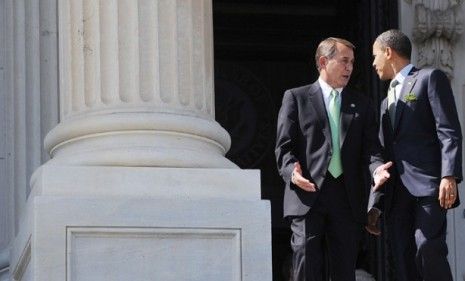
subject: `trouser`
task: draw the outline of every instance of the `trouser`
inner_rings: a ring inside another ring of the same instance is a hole
[[[337,180],[328,175],[320,191],[320,194],[311,210],[304,217],[296,217],[292,219],[291,227],[292,231],[291,245],[293,250],[293,281],[319,281],[323,280],[323,272],[325,257],[325,253],[328,257],[329,261],[329,270],[332,281],[355,281],[355,268],[361,235],[362,225],[354,220],[348,200],[342,175]]]
[[[450,267],[447,258],[448,251],[446,241],[446,231],[447,225],[446,210],[440,206],[437,197],[415,197],[411,195],[405,187],[401,185],[397,185],[394,189],[393,199],[392,204],[387,221],[388,239],[390,244],[394,262],[394,274],[397,281],[414,281],[418,280],[431,281],[452,281],[452,277]]]

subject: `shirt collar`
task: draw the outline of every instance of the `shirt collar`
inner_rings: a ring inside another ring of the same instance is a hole
[[[408,75],[414,66],[411,64],[407,64],[399,73],[395,74],[397,75],[393,78],[399,82],[399,84],[403,84],[403,83],[405,79]]]
[[[319,76],[318,81],[322,90],[323,94],[325,97],[329,97],[331,92],[333,89],[329,84],[320,77]],[[340,88],[335,88],[336,91],[338,91],[338,93],[341,93],[343,89],[342,87]]]

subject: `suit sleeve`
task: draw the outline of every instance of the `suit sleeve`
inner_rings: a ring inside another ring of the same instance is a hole
[[[370,173],[372,176],[376,168],[384,163],[384,160],[382,156],[382,147],[379,140],[378,135],[378,125],[376,116],[375,111],[371,103],[369,103],[368,106],[365,130],[364,131],[364,140],[365,154],[368,160]]]
[[[370,145],[366,145],[366,150],[365,154],[367,155],[370,173],[372,179],[374,172],[376,168],[384,163],[382,148],[378,135],[379,128],[375,111],[371,103],[370,103],[368,107],[368,112],[366,120],[366,128],[364,131],[365,135],[364,138],[364,142]],[[385,191],[385,187],[383,187],[374,192],[370,187],[369,193],[368,204],[367,210],[369,211],[373,208],[380,210],[384,210],[383,201]]]
[[[290,183],[291,179],[291,175],[294,167],[294,163],[298,161],[298,160],[295,154],[295,150],[298,131],[298,112],[296,100],[292,92],[288,90],[284,95],[278,117],[277,126],[277,135],[275,152],[277,163],[279,173],[286,183]]]
[[[441,177],[454,176],[459,183],[462,179],[462,135],[456,107],[451,87],[448,79],[442,71],[438,70],[434,70],[429,77],[428,86],[428,96],[435,121],[436,130],[441,146],[441,154],[442,163]]]

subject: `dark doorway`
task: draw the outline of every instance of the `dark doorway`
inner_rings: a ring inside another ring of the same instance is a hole
[[[314,82],[318,77],[314,62],[314,53],[318,43],[323,39],[330,36],[346,38],[356,45],[356,63],[350,86],[368,95],[375,103],[379,103],[384,85],[380,85],[371,66],[371,45],[374,39],[380,32],[397,26],[397,1],[368,0],[213,0],[214,30],[216,119],[230,133],[232,140],[232,147],[226,156],[242,168],[247,169],[260,169],[261,175],[262,197],[271,201],[272,211],[273,281],[287,281],[289,263],[288,258],[291,251],[289,244],[290,234],[289,226],[282,218],[282,197],[283,183],[277,172],[274,154],[276,120],[283,93],[287,89]],[[383,240],[367,236],[360,250],[360,267],[374,275],[378,281],[389,280]]]

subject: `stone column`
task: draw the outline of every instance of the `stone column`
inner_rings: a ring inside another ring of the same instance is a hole
[[[59,0],[60,61],[60,124],[49,133],[45,141],[45,147],[49,150],[54,162],[81,165],[132,166],[198,167],[236,167],[223,156],[230,146],[229,134],[214,121],[212,10],[210,1],[174,0],[99,0]]]
[[[214,121],[212,5],[211,0],[57,0],[58,8],[60,122],[45,137],[45,146],[52,158],[35,171],[31,179],[31,190],[13,247],[11,265],[14,280],[54,281],[73,280],[96,280],[121,281],[125,280],[204,281],[212,280],[252,281],[271,281],[271,220],[269,203],[260,199],[260,176],[258,171],[240,169],[223,156],[231,144],[227,132]]]

